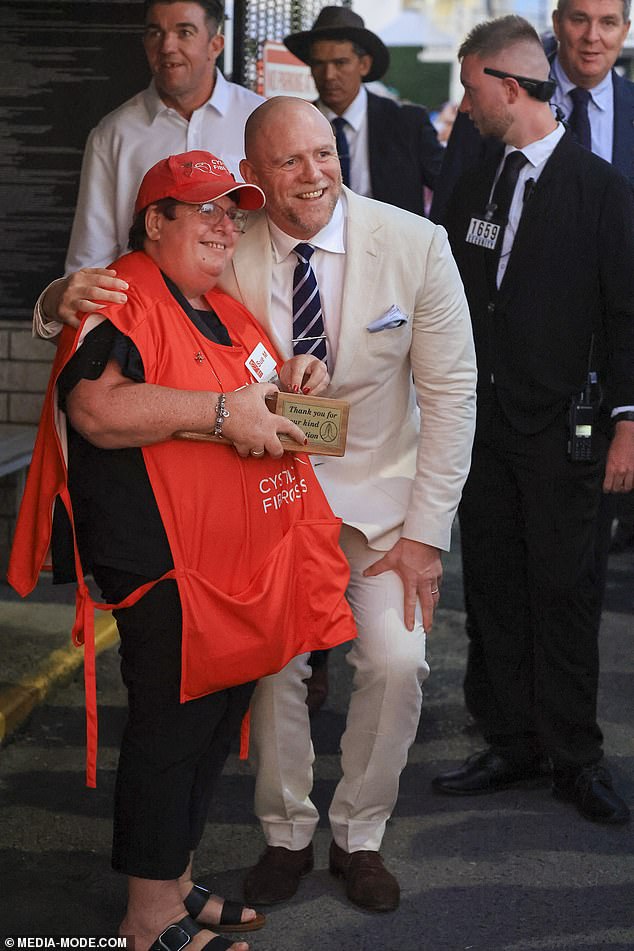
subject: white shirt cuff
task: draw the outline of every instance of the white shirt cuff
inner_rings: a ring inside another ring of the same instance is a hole
[[[52,287],[64,278],[60,278],[50,284],[42,291],[37,300],[34,308],[32,328],[32,333],[34,337],[39,337],[45,339],[51,339],[57,336],[61,331],[63,327],[63,323],[59,321],[49,319],[45,314],[43,310],[42,304],[44,296],[51,286]]]

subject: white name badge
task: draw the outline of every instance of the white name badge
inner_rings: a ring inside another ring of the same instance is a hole
[[[277,373],[275,360],[262,343],[260,342],[251,353],[245,362],[245,366],[256,382],[267,382],[276,376]]]
[[[471,219],[466,238],[466,242],[491,250],[495,249],[502,225],[493,222],[475,218]]]

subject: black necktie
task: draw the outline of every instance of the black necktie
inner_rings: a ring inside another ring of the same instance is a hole
[[[320,297],[315,274],[309,261],[315,249],[309,244],[300,242],[293,250],[298,259],[293,278],[293,354],[309,353],[326,362],[327,351],[325,334]]]
[[[342,178],[344,185],[350,186],[350,163],[349,144],[345,132],[345,127],[348,123],[343,117],[339,116],[331,120],[335,131],[336,145],[342,173]]]
[[[506,225],[513,197],[521,169],[528,161],[525,155],[520,151],[515,150],[509,153],[506,158],[503,167],[496,183],[491,202],[495,206],[494,213],[495,219]]]
[[[591,150],[591,134],[590,123],[588,113],[588,105],[591,97],[589,91],[580,87],[576,87],[571,90],[569,94],[573,104],[573,109],[569,117],[569,125],[579,144],[588,150]]]
[[[491,201],[494,219],[502,225],[496,248],[493,254],[487,256],[490,285],[492,289],[496,286],[497,271],[501,254],[504,235],[515,190],[521,169],[529,161],[522,152],[517,150],[508,153],[494,189]]]

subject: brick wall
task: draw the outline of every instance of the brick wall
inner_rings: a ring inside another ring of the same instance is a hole
[[[33,338],[31,334],[31,324],[27,321],[15,321],[1,320],[0,325],[0,422],[20,424],[36,424],[39,419],[43,397],[48,381],[51,363],[55,352],[55,346],[47,341]]]
[[[44,393],[47,385],[55,347],[50,342],[32,338],[30,322],[26,321],[16,321],[0,320],[0,423],[17,425],[34,424],[38,422]],[[0,577],[4,577],[15,522],[21,478],[17,472],[0,477]]]

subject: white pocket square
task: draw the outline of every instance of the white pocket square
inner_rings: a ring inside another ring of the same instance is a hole
[[[367,330],[371,333],[376,333],[388,329],[396,328],[408,322],[408,316],[402,312],[397,305],[392,305],[384,314],[368,325]]]

